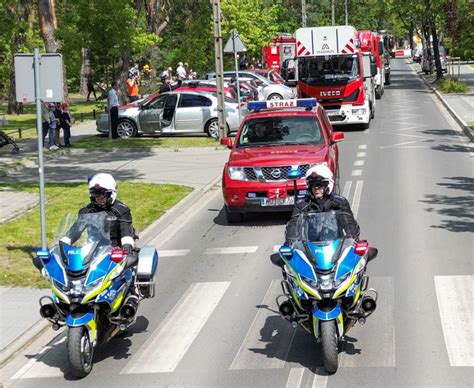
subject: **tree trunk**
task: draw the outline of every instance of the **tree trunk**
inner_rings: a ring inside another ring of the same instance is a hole
[[[444,77],[441,65],[439,50],[439,44],[435,23],[433,19],[432,21],[432,29],[433,47],[434,55],[436,70],[436,79],[439,80],[444,78]]]
[[[92,81],[92,76],[90,60],[90,50],[87,48],[82,48],[81,51],[82,62],[81,66],[80,75],[80,94],[83,95],[87,95],[88,91],[87,83],[90,78]]]
[[[57,27],[57,21],[56,17],[55,12],[54,0],[38,0],[40,28],[41,34],[45,45],[46,53],[56,53],[59,48],[59,44],[55,37],[55,31]],[[68,91],[66,71],[63,61],[63,85],[64,101],[68,103]]]
[[[11,114],[15,112],[16,112],[17,103],[16,100],[16,96],[15,75],[14,64],[13,60],[12,60],[10,68],[10,83],[9,90],[8,103],[7,114]]]

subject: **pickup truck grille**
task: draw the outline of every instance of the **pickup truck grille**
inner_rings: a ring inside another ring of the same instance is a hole
[[[248,167],[244,168],[246,179],[250,181],[275,182],[276,181],[288,181],[287,177],[290,170],[291,170],[291,166],[274,166],[270,167]],[[304,177],[310,166],[309,164],[303,164],[298,166]]]

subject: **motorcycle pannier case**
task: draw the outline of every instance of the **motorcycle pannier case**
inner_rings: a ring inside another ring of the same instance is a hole
[[[135,283],[138,287],[143,297],[150,298],[154,296],[155,286],[155,272],[157,267],[158,261],[158,253],[154,246],[145,246],[140,249],[137,268],[136,279]]]

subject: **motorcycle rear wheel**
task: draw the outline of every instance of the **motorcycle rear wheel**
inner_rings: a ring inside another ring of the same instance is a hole
[[[338,340],[336,324],[334,320],[330,321],[321,321],[320,326],[323,364],[325,368],[328,373],[335,373],[338,368]]]
[[[82,378],[88,375],[92,369],[93,363],[93,353],[94,349],[92,344],[90,341],[88,333],[86,328],[82,326],[78,327],[70,327],[68,330],[68,336],[67,347],[69,362],[72,374],[78,378]]]

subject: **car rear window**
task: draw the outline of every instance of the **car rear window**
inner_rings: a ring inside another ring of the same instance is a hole
[[[325,140],[318,122],[315,117],[309,116],[273,116],[268,117],[249,119],[243,125],[237,144],[237,148],[265,146],[294,145],[317,145],[324,144]]]

